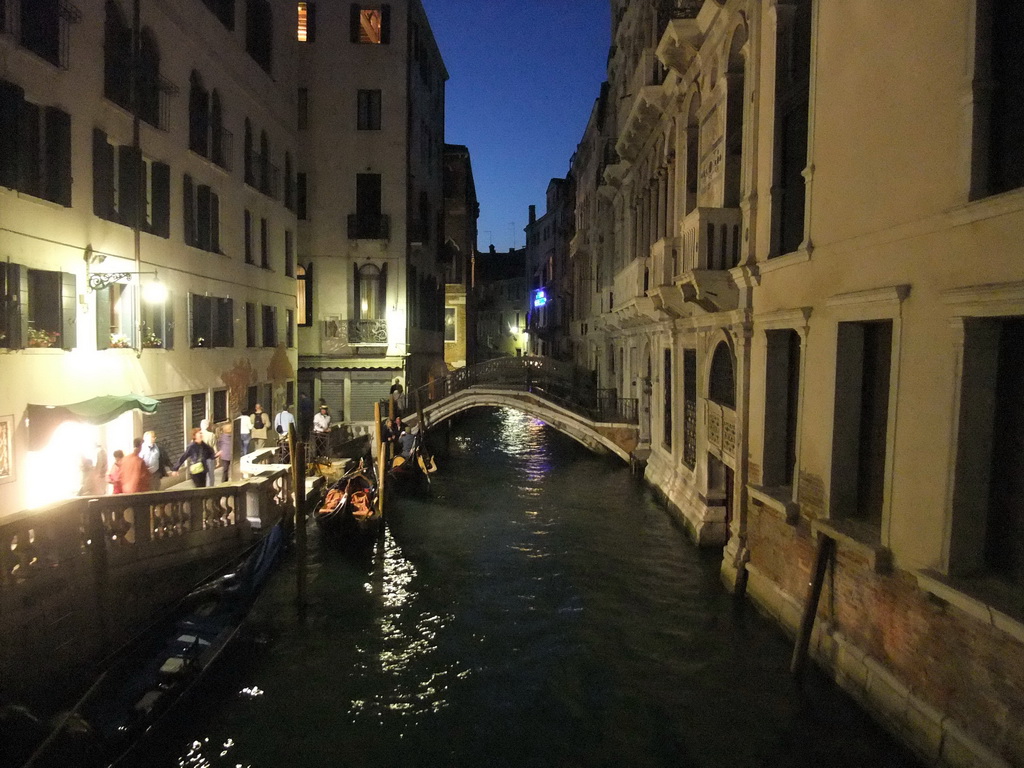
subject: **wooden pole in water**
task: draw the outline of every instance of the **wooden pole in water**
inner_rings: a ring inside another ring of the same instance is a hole
[[[820,535],[812,580],[809,583],[809,591],[791,662],[791,673],[799,678],[802,674],[806,659],[826,570],[829,562],[833,557],[835,550],[835,540],[828,536]]]
[[[293,423],[289,429],[289,440],[292,463],[291,470],[294,495],[295,517],[295,532],[297,567],[297,603],[301,611],[305,605],[306,599],[306,566],[307,552],[305,502],[305,443],[295,441],[295,428]]]
[[[379,401],[374,405],[374,438],[376,442],[376,448],[377,464],[375,474],[377,478],[378,508],[383,515],[384,489],[386,472],[385,465],[385,447],[382,432],[381,409]],[[393,400],[389,398],[389,413],[392,413]]]

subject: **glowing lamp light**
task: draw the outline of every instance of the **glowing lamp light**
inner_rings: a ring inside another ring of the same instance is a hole
[[[168,295],[168,291],[166,285],[159,280],[159,278],[154,278],[154,280],[146,284],[143,288],[143,299],[146,303],[153,304],[162,304],[166,302]]]
[[[541,307],[545,306],[547,302],[547,298],[545,290],[542,288],[536,290],[534,294],[533,303],[533,307]]]

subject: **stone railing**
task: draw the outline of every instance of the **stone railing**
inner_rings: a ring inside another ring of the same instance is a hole
[[[710,400],[705,400],[705,412],[706,432],[709,452],[731,464],[736,459],[737,427],[736,412],[732,409],[721,405]]]
[[[651,248],[649,290],[660,286],[673,284],[677,268],[678,248],[678,240],[674,238],[661,238],[653,244]]]
[[[687,215],[682,224],[682,256],[680,268],[684,272],[696,270],[723,270],[730,269],[739,263],[741,218],[740,210],[733,208],[696,208]]]
[[[270,526],[293,513],[290,476],[287,467],[267,466],[263,473],[242,481],[203,488],[68,499],[42,508],[10,515],[0,520],[0,635],[0,669],[6,694],[16,698],[87,672],[98,658],[127,639],[165,606],[173,604],[203,577],[239,554],[253,538],[253,530]]]

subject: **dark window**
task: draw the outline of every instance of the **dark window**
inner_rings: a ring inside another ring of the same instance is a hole
[[[689,349],[683,351],[683,395],[684,413],[683,446],[683,463],[692,470],[696,464],[696,448],[697,394],[696,380],[697,370],[695,350]]]
[[[21,0],[20,5],[20,39],[21,45],[56,66],[61,66],[61,5],[59,0]]]
[[[220,423],[228,420],[228,393],[226,389],[213,390],[212,405],[212,421],[215,423]]]
[[[357,95],[357,130],[381,130],[381,90],[358,90]]]
[[[712,358],[709,385],[709,399],[718,404],[731,408],[735,408],[736,398],[735,389],[734,366],[731,352],[727,344],[720,342],[717,347]]]
[[[5,263],[5,320],[7,335],[5,342],[9,348],[39,347],[74,348],[77,343],[76,323],[77,301],[75,274],[29,269],[21,265]]]
[[[270,75],[272,68],[272,49],[273,33],[272,12],[270,4],[265,0],[246,0],[246,51],[261,68]]]
[[[805,179],[802,175],[807,163],[810,74],[811,0],[794,0],[792,13],[780,18],[777,43],[775,92],[776,96],[775,155],[774,187],[772,194],[773,218],[773,240],[772,255],[780,255],[797,250],[804,239]]]
[[[289,210],[294,210],[294,183],[292,163],[290,152],[285,152],[285,170],[284,203],[285,207]]]
[[[663,362],[663,440],[666,449],[672,450],[672,437],[673,423],[672,404],[673,396],[672,357],[671,350],[665,349],[663,353],[664,357]]]
[[[276,347],[278,342],[277,313],[276,307],[264,305],[262,308],[262,324],[263,336],[262,343],[263,347]]]
[[[390,235],[387,218],[381,214],[381,174],[357,174],[356,181],[356,214],[349,217],[349,239],[386,239]]]
[[[383,4],[376,6],[366,6],[353,3],[350,7],[350,39],[353,43],[376,44],[390,44],[390,4]]]
[[[131,30],[117,2],[108,0],[105,4],[104,61],[104,96],[126,110],[131,109],[131,87],[132,35]]]
[[[865,522],[877,533],[882,521],[890,391],[892,321],[844,322],[839,324],[834,412],[831,504],[833,516]]]
[[[199,427],[201,421],[207,417],[207,398],[205,393],[200,393],[191,395],[191,427],[194,429]]]
[[[298,172],[296,178],[296,215],[299,220],[307,220],[307,174],[303,172]]]
[[[258,329],[257,304],[247,301],[245,306],[246,312],[246,347],[258,347]]]
[[[190,294],[191,347],[233,347],[233,299],[213,297]]]
[[[295,348],[295,312],[291,309],[286,309],[286,346],[289,348]]]
[[[247,117],[244,124],[244,182],[250,186],[255,187],[256,183],[253,144],[253,137],[251,123]]]
[[[243,237],[244,245],[244,253],[245,263],[250,264],[255,264],[252,245],[252,214],[247,208],[244,212]]]
[[[991,104],[989,109],[987,134],[989,151],[987,156],[988,194],[995,194],[1024,186],[1024,58],[1020,54],[1020,42],[1024,35],[1024,5],[1018,0],[991,0],[991,44],[988,48],[988,68],[990,72],[990,82],[975,74],[975,83],[991,89]],[[985,62],[979,62],[979,69],[984,67]],[[989,31],[979,23],[980,30]],[[980,44],[981,53],[986,47]]]
[[[143,28],[140,37],[139,62],[137,85],[138,99],[137,97],[139,118],[155,127],[164,128],[166,121],[162,120],[161,109],[161,94],[162,80],[160,74],[160,55],[156,40],[151,30]]]
[[[292,231],[286,229],[285,234],[285,265],[284,269],[286,277],[295,277],[294,251],[294,235]]]
[[[793,330],[772,330],[766,332],[767,352],[766,360],[764,446],[762,470],[762,484],[769,487],[792,486],[795,479],[798,405],[801,343],[799,334]]]
[[[71,120],[69,115],[56,107],[43,107],[24,100],[24,91],[19,87],[0,79],[0,184],[67,207],[71,206]]]
[[[269,244],[269,236],[268,223],[267,219],[261,219],[260,226],[261,267],[265,269],[270,269]]]
[[[211,96],[210,121],[211,160],[218,166],[227,170],[231,170],[230,158],[232,133],[223,127],[223,109],[219,93],[215,89]]]
[[[203,87],[201,79],[198,73],[193,71],[190,78],[189,111],[189,149],[204,157],[209,156],[210,100],[208,93]]]
[[[143,299],[142,306],[142,344],[144,348],[173,349],[173,300],[169,294],[164,302],[148,302]]]

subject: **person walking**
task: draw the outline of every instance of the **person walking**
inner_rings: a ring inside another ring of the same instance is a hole
[[[200,421],[200,428],[203,438],[203,442],[207,444],[213,451],[216,455],[217,447],[217,436],[210,428],[210,421],[205,418]],[[216,472],[216,458],[211,458],[207,463],[208,476],[210,485],[215,484]]]
[[[389,393],[394,415],[396,416],[400,415],[399,406],[399,402],[404,390],[399,378],[396,378],[391,386]]]
[[[326,404],[320,406],[320,411],[313,418],[313,427],[312,427],[314,446],[314,455],[320,457],[326,457],[330,455],[330,442],[331,418]]]
[[[253,425],[251,417],[243,411],[239,415],[239,437],[241,448],[241,455],[245,455],[249,453],[251,438],[251,434]]]
[[[261,404],[257,403],[251,416],[251,442],[252,450],[258,450],[264,447],[267,437],[269,425],[269,416],[263,410]]]
[[[172,470],[169,456],[163,448],[156,441],[156,433],[151,430],[144,433],[142,445],[139,455],[148,467],[150,474],[150,480],[147,490],[160,490],[164,478],[169,474],[178,474]]]
[[[124,457],[123,450],[117,449],[113,453],[113,462],[108,473],[107,480],[112,488],[112,494],[124,494],[122,474],[122,464]]]
[[[144,444],[143,438],[138,437],[133,440],[134,451],[122,460],[120,469],[121,485],[124,493],[133,493],[146,492],[150,490],[151,472],[140,454]]]
[[[188,472],[196,488],[207,486],[208,462],[214,458],[214,450],[204,442],[201,429],[197,428],[193,430],[192,440],[173,467],[174,471],[187,464]]]
[[[217,438],[216,453],[216,457],[220,460],[222,467],[222,482],[227,482],[230,480],[233,444],[233,431],[231,423],[226,423]]]

